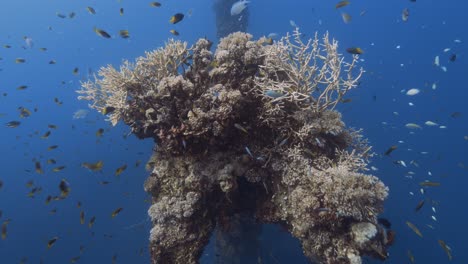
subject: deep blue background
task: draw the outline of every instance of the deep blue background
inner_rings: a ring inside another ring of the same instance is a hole
[[[79,81],[87,78],[88,69],[95,71],[109,63],[117,67],[125,59],[132,60],[146,51],[160,47],[171,35],[168,30],[176,28],[181,34],[178,38],[191,44],[200,37],[216,38],[212,1],[161,1],[163,7],[151,8],[148,1],[130,0],[43,0],[1,0],[0,17],[0,45],[12,45],[11,49],[0,48],[0,92],[9,94],[0,98],[0,121],[4,123],[14,120],[23,122],[18,128],[0,127],[1,164],[0,179],[5,183],[0,192],[1,223],[10,217],[7,240],[0,240],[0,263],[18,263],[26,256],[29,263],[69,263],[71,258],[80,255],[80,244],[85,247],[79,263],[111,263],[112,255],[117,254],[117,263],[149,263],[147,244],[150,226],[146,212],[149,205],[142,186],[147,174],[143,167],[149,157],[153,143],[148,140],[140,141],[131,136],[123,138],[130,130],[121,124],[113,128],[94,110],[85,119],[75,120],[71,118],[76,109],[87,109],[87,103],[76,99]],[[339,106],[347,126],[362,128],[378,154],[371,163],[379,170],[375,172],[391,189],[384,214],[392,223],[397,235],[388,263],[409,263],[406,251],[411,250],[417,263],[449,263],[447,257],[436,241],[443,238],[453,251],[453,263],[468,263],[468,245],[466,237],[467,209],[467,144],[468,128],[466,99],[468,74],[466,12],[468,5],[465,1],[390,1],[374,0],[354,1],[346,7],[336,11],[334,1],[282,1],[252,0],[250,7],[249,33],[257,37],[274,32],[282,35],[293,29],[288,21],[293,20],[307,36],[328,32],[339,41],[341,53],[350,46],[359,46],[365,51],[360,64],[366,71],[359,88],[348,94],[353,102]],[[262,237],[263,263],[306,263],[297,243],[276,227],[267,226]],[[47,206],[44,201],[48,195],[59,195],[58,183],[65,177],[73,190],[65,201],[53,201]],[[103,172],[94,173],[80,167],[81,162],[92,162],[104,160]],[[187,14],[190,9],[193,15],[175,26],[168,23],[170,16],[178,12]],[[418,183],[426,179],[441,182],[441,187],[429,188],[422,196]],[[25,185],[30,179],[44,190],[33,198],[26,197],[29,190]],[[80,210],[85,210],[86,220],[96,215],[96,223],[92,229],[79,223]],[[38,110],[28,118],[19,120],[19,106]],[[405,221],[410,221],[419,227],[425,237],[419,238],[406,226]],[[112,35],[112,39],[101,38],[92,31],[94,26],[104,29]],[[43,175],[34,174],[34,159],[40,160],[45,171]],[[35,43],[33,49],[23,49],[23,36],[31,37]],[[418,87],[422,93],[410,98],[402,90]],[[432,64],[436,54],[449,71],[445,72]],[[39,138],[48,130],[47,124],[58,125],[47,140]],[[131,34],[128,40],[121,39],[116,32],[127,28]],[[419,213],[414,212],[415,205],[423,198],[429,199]],[[448,127],[443,129],[423,125],[427,119]],[[53,248],[47,250],[47,241],[56,235],[60,238]],[[115,169],[127,163],[128,169],[118,177],[114,176]],[[403,8],[409,8],[410,16],[407,22],[400,21]],[[349,24],[342,23],[341,12],[349,13],[353,18]],[[380,155],[392,145],[399,145],[390,157]],[[405,123],[419,123],[424,129],[408,130]],[[125,209],[113,220],[109,214],[119,206]],[[74,19],[56,17],[56,11],[64,14],[77,13]],[[100,127],[105,129],[104,137],[98,139],[94,134]],[[56,174],[50,170],[60,164],[67,168]],[[55,158],[59,164],[53,166],[45,164],[48,158]],[[206,252],[205,263],[211,263],[211,246]],[[394,160],[404,160],[408,168],[395,165]],[[25,64],[14,63],[18,56],[27,59]],[[85,6],[92,6],[98,13],[90,15]],[[449,62],[448,58],[454,52],[457,56],[456,62]],[[455,110],[463,114],[458,118],[449,117]],[[47,152],[47,146],[58,144],[58,149]],[[112,181],[107,187],[97,183],[103,180]],[[15,89],[22,84],[29,88],[20,92]],[[60,106],[54,103],[55,96],[64,103]],[[76,66],[80,70],[78,76],[71,73]],[[124,7],[125,15],[119,16],[119,7]],[[141,160],[141,166],[135,167],[136,160]],[[54,65],[47,64],[52,59],[58,62]],[[409,164],[414,159],[420,167]],[[39,51],[40,47],[48,48],[46,52]],[[48,213],[56,207],[57,214]],[[407,177],[409,171],[414,172],[411,178]],[[79,200],[83,208],[76,208]],[[438,89],[431,89],[434,82]]]

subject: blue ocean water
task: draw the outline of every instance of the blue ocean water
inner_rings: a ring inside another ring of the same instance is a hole
[[[80,82],[89,78],[102,66],[111,64],[117,67],[125,59],[131,60],[163,45],[172,36],[169,30],[174,29],[181,33],[177,38],[192,43],[203,36],[216,42],[215,16],[211,0],[189,1],[161,1],[162,7],[150,7],[150,1],[108,0],[76,0],[11,1],[3,0],[0,12],[0,110],[1,181],[0,196],[1,223],[9,219],[7,238],[0,241],[0,263],[69,263],[73,257],[80,257],[77,263],[111,263],[114,257],[117,263],[150,263],[147,248],[150,224],[147,214],[149,196],[143,190],[143,182],[149,173],[143,168],[151,153],[153,143],[149,140],[137,140],[122,123],[113,128],[101,114],[91,110],[84,119],[72,119],[78,109],[87,109],[87,103],[76,99]],[[468,67],[467,52],[468,34],[465,18],[467,3],[460,1],[351,1],[350,5],[337,10],[334,1],[278,1],[252,0],[249,6],[248,32],[256,38],[274,32],[282,35],[293,30],[291,19],[307,37],[327,32],[339,42],[341,52],[350,60],[345,48],[357,46],[364,50],[360,64],[366,71],[360,86],[346,96],[353,101],[338,106],[347,125],[362,129],[377,153],[370,164],[379,170],[373,171],[391,188],[383,216],[390,220],[397,236],[386,263],[409,263],[408,250],[412,252],[416,263],[468,263],[468,245],[466,237],[467,165],[468,108],[466,104]],[[299,243],[277,227],[268,225],[262,228],[261,243],[263,263],[307,263],[301,252]],[[67,199],[45,204],[46,197],[60,195],[58,185],[63,178],[69,182],[72,191]],[[81,163],[104,160],[103,172],[93,172],[81,167]],[[426,180],[440,182],[442,186],[425,188],[423,194],[418,183]],[[173,26],[167,21],[175,13],[186,13],[184,20]],[[446,254],[437,242],[443,239],[452,250],[453,260],[449,261]],[[203,257],[203,263],[213,263],[213,249],[210,243]],[[103,28],[113,36],[109,39],[98,37],[92,27]],[[406,224],[406,220],[416,224],[424,235],[419,238]],[[25,107],[32,112],[30,117],[20,119],[18,107]],[[130,38],[122,40],[117,33],[123,29],[129,30]],[[14,120],[22,121],[16,129],[2,125]],[[418,123],[423,129],[410,130],[404,126],[408,123]],[[399,146],[389,157],[382,154],[392,145]],[[406,7],[410,11],[408,21],[402,21],[401,13]],[[418,213],[413,208],[424,198],[427,202]],[[413,97],[405,94],[412,87],[422,91]],[[35,160],[42,164],[43,174],[35,173]],[[120,175],[115,177],[115,170],[125,164],[128,168]],[[353,20],[345,24],[341,12],[349,13]],[[47,249],[47,242],[54,237],[59,238],[52,248]],[[32,197],[27,196],[34,187],[43,188]],[[111,218],[111,213],[118,208],[124,208],[118,216]],[[94,226],[88,228],[88,221],[94,216],[96,220]],[[66,166],[60,173],[51,171],[57,166]],[[85,214],[86,224],[79,223],[82,210]],[[94,134],[101,128],[105,129],[102,138]],[[97,11],[91,15],[86,9],[89,5]],[[24,36],[32,40],[33,46],[27,46]],[[425,121],[436,122],[438,126],[426,126]],[[435,56],[439,56],[440,66],[434,65]],[[15,63],[16,58],[24,58],[26,63]],[[58,164],[47,164],[47,159],[55,159]],[[40,138],[48,131],[52,132],[47,139]],[[404,161],[406,166],[398,165],[394,161]],[[51,145],[58,145],[57,149],[47,150]],[[59,18],[56,13],[65,14],[66,18]],[[119,8],[124,8],[124,15],[119,14]],[[448,60],[455,53],[456,61]],[[28,87],[24,90],[16,90],[23,85]],[[57,129],[48,128],[50,124],[56,125]],[[77,14],[72,18],[68,17],[71,12]],[[111,182],[102,186],[101,181]],[[26,186],[32,180],[33,187]]]

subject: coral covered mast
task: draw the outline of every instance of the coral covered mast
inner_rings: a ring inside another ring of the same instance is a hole
[[[90,107],[108,114],[113,125],[121,120],[131,127],[133,133],[140,138],[153,138],[157,144],[149,164],[152,172],[144,186],[154,199],[149,211],[153,226],[150,236],[150,249],[153,263],[196,263],[216,226],[229,229],[229,218],[235,214],[248,213],[260,222],[281,224],[299,239],[307,258],[322,263],[361,263],[361,256],[368,255],[382,259],[386,259],[387,231],[377,223],[377,215],[382,212],[383,202],[389,190],[377,177],[365,174],[370,148],[359,132],[346,128],[339,112],[333,110],[347,92],[356,86],[363,71],[356,68],[357,57],[353,56],[352,63],[346,63],[338,52],[336,40],[330,41],[327,33],[321,40],[317,36],[305,43],[297,28],[293,33],[270,45],[265,37],[255,41],[250,34],[236,32],[222,39],[213,55],[210,41],[201,38],[191,49],[183,42],[171,40],[163,47],[137,59],[134,64],[125,61],[119,71],[110,66],[101,68],[96,80],[83,83],[79,98],[91,101]]]

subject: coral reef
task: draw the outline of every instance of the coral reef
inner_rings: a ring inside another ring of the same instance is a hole
[[[83,82],[79,98],[91,101],[90,107],[107,114],[114,125],[120,120],[131,127],[133,133],[140,138],[152,138],[157,142],[147,168],[152,172],[143,187],[153,196],[153,205],[148,209],[153,225],[150,236],[150,249],[153,263],[196,263],[216,226],[226,231],[233,228],[232,221],[236,216],[248,214],[260,223],[278,223],[291,232],[302,244],[305,255],[318,263],[361,263],[361,256],[368,255],[383,259],[387,257],[386,230],[377,223],[377,215],[383,211],[383,202],[388,194],[388,189],[377,177],[365,174],[371,148],[360,132],[346,127],[335,107],[349,90],[356,87],[363,70],[356,67],[358,57],[353,55],[351,63],[346,63],[338,51],[337,42],[329,39],[328,33],[320,40],[318,36],[305,42],[298,29],[272,44],[265,37],[254,41],[251,35],[238,32],[229,35],[221,40],[214,53],[211,50],[212,43],[206,39],[199,39],[191,48],[184,42],[170,40],[165,46],[138,58],[135,63],[125,62],[119,71],[110,66],[101,68],[94,81]]]

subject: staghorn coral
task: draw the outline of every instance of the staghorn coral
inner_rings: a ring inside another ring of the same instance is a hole
[[[388,194],[388,189],[377,177],[365,174],[371,148],[360,131],[347,128],[341,118],[341,114],[333,109],[346,93],[357,85],[363,69],[352,75],[357,62],[357,56],[348,64],[338,52],[337,42],[329,40],[327,33],[321,41],[317,36],[304,43],[298,28],[293,33],[270,45],[262,38],[256,41],[249,34],[236,32],[221,40],[214,53],[211,50],[212,42],[201,38],[190,48],[183,42],[171,40],[164,47],[138,58],[134,64],[125,61],[119,72],[110,66],[101,69],[95,80],[83,83],[79,98],[91,101],[90,107],[100,111],[109,107],[114,111],[108,116],[114,125],[120,120],[129,125],[138,138],[153,138],[157,145],[146,167],[151,173],[143,188],[153,196],[153,203],[148,212],[153,224],[150,236],[150,248],[153,263],[196,263],[214,229],[237,232],[235,223],[249,215],[261,223],[279,223],[301,241],[306,256],[320,263],[361,263],[361,255],[370,255],[382,259],[386,259],[386,231],[377,222],[377,215],[383,211],[383,202]],[[223,248],[231,248],[221,243]]]

